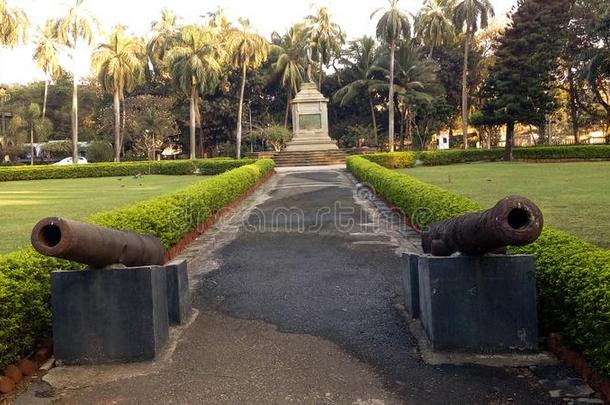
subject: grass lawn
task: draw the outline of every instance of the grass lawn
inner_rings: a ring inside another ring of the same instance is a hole
[[[202,180],[202,176],[171,176],[151,175],[136,179],[130,176],[122,177],[44,180],[8,182],[0,182],[0,254],[9,252],[29,244],[30,232],[37,221],[47,216],[61,216],[73,219],[83,219],[91,214],[124,206],[134,202],[177,190]]]
[[[582,163],[548,163],[540,164],[518,163],[480,163],[433,167],[420,167],[401,171],[433,184],[476,200],[490,207],[501,198],[511,195],[521,195],[529,198],[539,205],[545,217],[545,224],[567,231],[601,247],[610,248],[610,162],[586,162]]]

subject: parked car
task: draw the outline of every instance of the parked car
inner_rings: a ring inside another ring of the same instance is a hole
[[[67,158],[63,159],[62,160],[56,163],[53,164],[55,165],[69,165],[73,164],[73,161],[72,157]],[[84,157],[79,157],[78,162],[78,164],[88,164],[88,162],[86,158]]]

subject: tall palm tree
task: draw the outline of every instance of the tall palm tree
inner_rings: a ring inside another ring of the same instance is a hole
[[[443,93],[442,86],[437,78],[438,65],[433,61],[422,57],[418,49],[412,41],[401,41],[396,51],[394,84],[399,105],[401,128],[401,139],[404,139],[404,134],[410,135],[413,105],[415,103],[431,103],[434,97]],[[374,69],[388,78],[390,75],[390,68],[387,55],[382,55]],[[382,89],[389,87],[387,83],[373,84],[373,88]]]
[[[172,46],[178,32],[178,17],[171,11],[167,9],[163,9],[159,20],[152,23],[151,25],[152,37],[147,45],[147,52],[155,75],[159,75],[165,79],[169,79],[168,69],[164,64],[166,54]]]
[[[439,47],[450,40],[454,34],[453,24],[451,20],[451,13],[455,0],[427,0],[423,7],[418,14],[415,20],[415,33],[424,45],[430,48],[428,58],[432,58],[435,47]]]
[[[462,85],[462,124],[465,150],[468,148],[468,128],[469,124],[468,97],[468,70],[470,46],[476,32],[480,29],[484,29],[488,27],[489,19],[495,15],[494,8],[489,0],[456,0],[453,9],[453,20],[455,28],[465,33],[464,55]]]
[[[7,47],[11,48],[16,46],[20,43],[25,41],[27,34],[27,29],[29,25],[29,20],[23,10],[11,7],[7,4],[7,0],[0,0],[0,47]]]
[[[307,34],[312,50],[315,51],[317,61],[319,65],[318,89],[321,89],[321,86],[324,66],[329,66],[332,58],[340,56],[341,48],[345,42],[345,35],[338,24],[331,20],[331,15],[327,7],[319,7],[315,15],[306,16],[307,30]]]
[[[248,69],[255,69],[261,66],[267,60],[269,51],[269,44],[265,38],[251,31],[249,20],[240,20],[241,25],[241,29],[233,31],[229,39],[229,44],[231,63],[233,67],[240,70],[242,76],[240,92],[240,100],[238,110],[238,115],[236,135],[236,158],[240,160],[241,156],[242,123],[244,94],[245,90],[246,78]]]
[[[181,30],[177,43],[168,53],[167,62],[171,72],[172,79],[177,86],[190,99],[190,159],[196,159],[196,119],[200,94],[209,93],[215,89],[220,81],[226,57],[223,43],[218,40],[215,30],[209,27],[194,25],[188,25]]]
[[[62,71],[58,58],[59,52],[59,45],[56,34],[54,21],[48,20],[44,27],[39,27],[33,58],[36,62],[38,67],[45,73],[45,84],[43,100],[42,116],[43,120],[46,116],[49,81],[56,78],[61,75]]]
[[[69,48],[71,52],[71,56],[74,62],[73,75],[72,114],[71,115],[73,164],[78,164],[78,77],[76,63],[77,65],[77,53],[81,45],[89,47],[94,43],[95,32],[98,26],[96,18],[84,8],[84,0],[75,0],[74,5],[70,8],[65,16],[58,19],[55,24],[55,30],[59,43]]]
[[[290,28],[287,33],[282,36],[275,32],[272,35],[272,42],[271,51],[276,57],[276,61],[274,65],[274,70],[282,85],[286,90],[288,94],[284,125],[287,129],[290,109],[290,103],[292,98],[298,91],[304,79],[305,71],[304,61],[306,56],[305,49],[307,45],[305,27],[303,23],[297,23]]]
[[[405,38],[410,38],[411,34],[411,23],[407,14],[401,11],[398,7],[398,0],[389,0],[389,8],[384,11],[377,24],[376,33],[377,38],[389,45],[390,61],[389,90],[388,111],[389,109],[389,148],[392,153],[394,150],[394,117],[395,111],[394,88],[395,54],[397,44],[400,39]],[[378,13],[382,11],[382,8],[372,12],[371,19]]]
[[[348,83],[337,91],[333,97],[333,101],[344,107],[354,101],[363,91],[367,93],[375,141],[376,145],[378,142],[378,133],[373,96],[374,91],[373,86],[378,83],[374,76],[375,65],[377,56],[377,43],[373,38],[366,36],[350,42],[349,46],[344,56],[339,62],[346,68],[342,70],[343,79]]]
[[[124,99],[125,91],[130,92],[144,80],[145,57],[146,53],[144,43],[139,39],[125,34],[125,26],[116,26],[110,36],[107,43],[101,44],[93,54],[93,64],[97,69],[99,82],[104,90],[113,95],[114,114],[115,162],[119,162],[122,147],[121,128],[121,103]]]

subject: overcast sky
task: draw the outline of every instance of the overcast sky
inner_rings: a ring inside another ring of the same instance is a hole
[[[114,25],[120,23],[127,25],[130,32],[139,36],[148,37],[151,22],[157,18],[164,7],[170,8],[180,17],[182,22],[195,22],[203,15],[221,5],[232,20],[242,17],[248,18],[259,32],[267,36],[274,31],[283,32],[294,23],[311,13],[312,4],[327,5],[330,9],[334,18],[346,32],[349,39],[374,34],[374,21],[370,21],[370,13],[376,9],[387,5],[387,0],[323,0],[317,1],[303,0],[174,0],[85,0],[86,8],[96,15],[100,22],[102,30],[108,31]],[[40,79],[44,76],[35,66],[31,58],[33,46],[29,44],[13,50],[0,50],[0,83],[23,83]],[[8,0],[9,5],[21,7],[27,12],[33,27],[44,24],[47,19],[62,16],[72,0]],[[504,16],[518,0],[492,0],[499,18]],[[422,6],[424,0],[401,0],[401,6],[414,13]],[[89,74],[89,66],[88,55],[84,54],[79,64],[80,76]],[[32,27],[31,34],[36,31]]]

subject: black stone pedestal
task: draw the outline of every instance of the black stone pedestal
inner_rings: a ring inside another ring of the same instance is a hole
[[[167,272],[167,286],[168,306],[169,320],[170,324],[175,324],[180,325],[186,323],[191,306],[191,301],[188,276],[187,264],[186,260],[175,260],[165,265]]]
[[[403,282],[404,298],[405,309],[412,318],[419,318],[420,314],[419,301],[419,285],[418,262],[420,256],[415,254],[404,254],[403,257],[402,278]]]
[[[421,321],[434,351],[494,354],[536,350],[538,345],[535,265],[533,256],[515,256],[492,255],[480,257],[441,257],[421,256],[418,262],[420,314]]]
[[[70,364],[93,364],[115,362],[126,362],[152,360],[159,354],[167,342],[169,333],[168,314],[167,280],[165,267],[153,266],[154,267],[101,269],[78,271],[63,271],[51,273],[54,352],[57,360]]]

